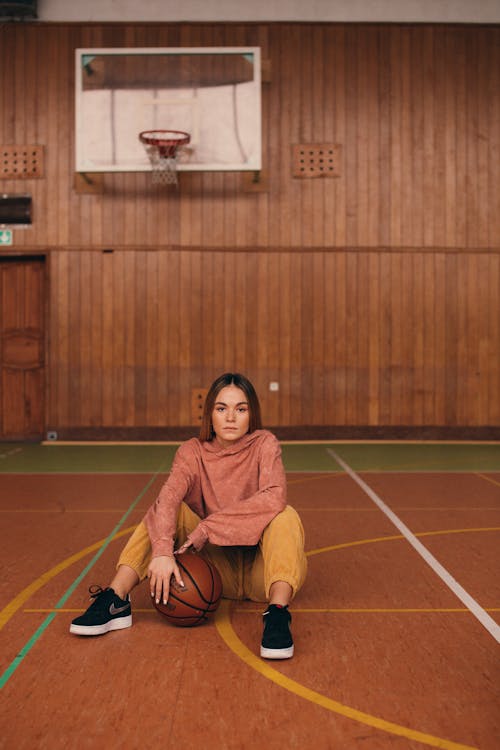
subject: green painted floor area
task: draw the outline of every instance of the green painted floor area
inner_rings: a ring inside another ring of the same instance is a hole
[[[69,445],[9,444],[0,444],[0,473],[106,473],[153,473],[170,469],[177,446],[167,445]]]
[[[294,444],[282,444],[282,453],[283,461],[286,471],[293,472],[335,472],[342,471],[327,450],[329,446],[325,444],[305,444],[298,443]]]
[[[500,472],[500,443],[492,444],[473,443],[461,444],[429,443],[371,443],[316,443],[285,443],[282,447],[284,465],[287,472],[336,472],[341,470],[328,450],[334,450],[354,471],[408,471]],[[128,445],[76,445],[0,443],[0,473],[146,473],[165,472],[170,469],[177,445],[148,444]]]
[[[407,443],[389,444],[346,444],[331,447],[354,471],[396,471],[407,472],[416,471],[469,472],[500,471],[500,443],[494,444],[468,443],[464,444],[424,443],[415,444]]]

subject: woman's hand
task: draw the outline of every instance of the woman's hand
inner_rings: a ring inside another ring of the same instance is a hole
[[[148,568],[148,577],[150,584],[150,589],[151,597],[155,599],[156,603],[160,603],[160,598],[162,598],[163,604],[167,604],[172,574],[180,587],[184,586],[178,566],[173,556],[159,556],[152,559]]]
[[[174,552],[174,555],[180,555],[184,553],[191,547],[192,547],[192,542],[188,539],[179,549]]]

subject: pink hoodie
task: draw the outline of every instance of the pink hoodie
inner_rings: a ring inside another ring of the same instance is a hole
[[[183,501],[202,519],[195,530],[188,536],[197,551],[207,542],[222,546],[257,545],[265,527],[286,506],[286,483],[279,442],[268,430],[257,430],[246,435],[227,448],[222,448],[215,438],[212,442],[201,442],[196,438],[190,439],[178,448],[170,474],[154,504],[150,508],[144,518],[151,542],[153,557],[172,554],[179,505]]]

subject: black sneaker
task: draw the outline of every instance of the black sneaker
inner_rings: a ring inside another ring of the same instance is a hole
[[[294,651],[293,641],[290,629],[291,617],[287,606],[283,606],[271,604],[263,614],[264,628],[260,653],[261,657],[269,659],[281,659],[292,658]]]
[[[89,592],[94,600],[85,613],[72,621],[69,632],[79,635],[91,636],[104,634],[110,631],[127,628],[132,625],[131,605],[128,597],[124,600],[117,596],[112,588],[103,589],[99,586],[91,586]]]

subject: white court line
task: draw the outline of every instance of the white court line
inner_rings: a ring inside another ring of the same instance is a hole
[[[357,474],[338,455],[334,450],[328,448],[327,451],[346,472],[363,490],[380,509],[441,579],[488,631],[499,644],[500,642],[500,627],[495,621],[465,590],[414,535],[411,531],[399,518]]]

